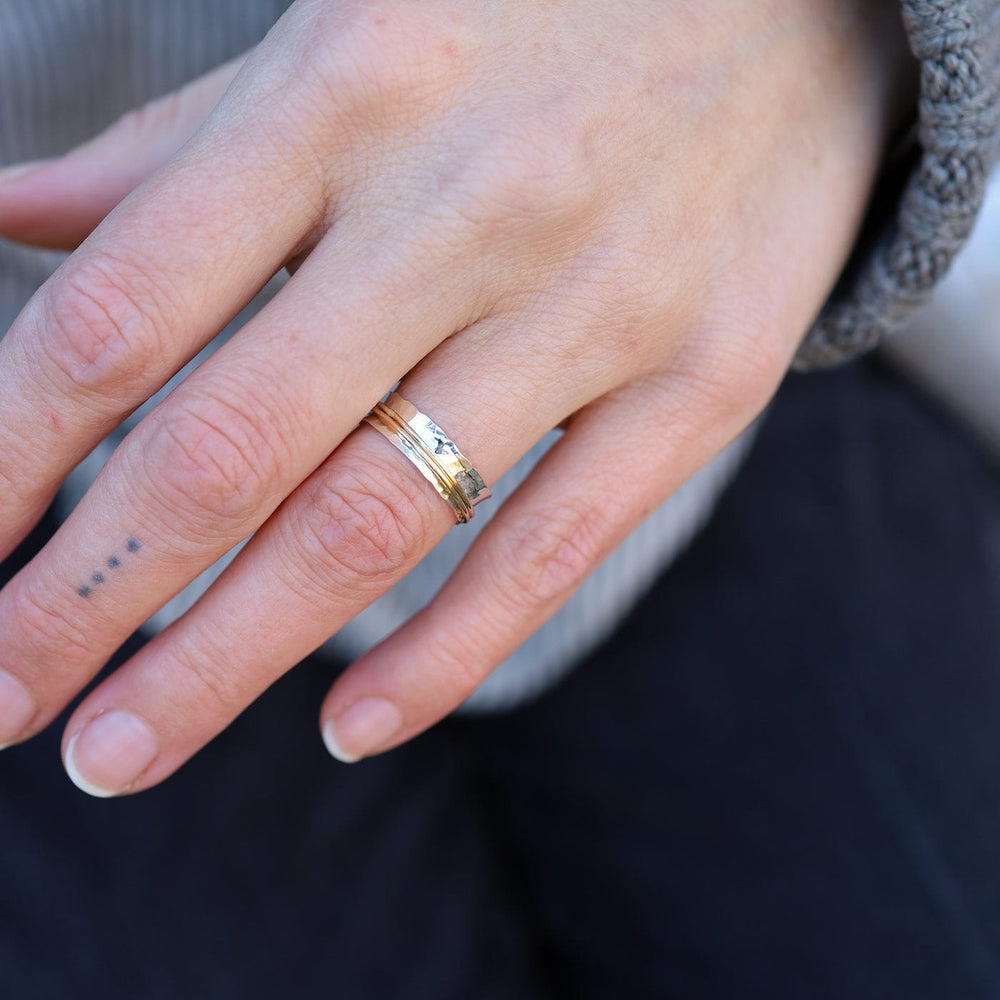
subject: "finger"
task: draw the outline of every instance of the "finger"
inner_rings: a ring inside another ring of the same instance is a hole
[[[396,581],[455,524],[450,507],[388,441],[366,425],[351,435],[272,517],[195,607],[92,693],[77,710],[66,729],[66,767],[82,787],[107,793],[145,788],[163,779],[215,734],[266,687]],[[485,320],[444,343],[409,376],[402,391],[418,406],[424,405],[460,441],[462,449],[486,477],[494,480],[543,434],[595,390],[542,363],[538,340],[518,331],[519,348],[511,335],[490,335],[497,325]],[[513,357],[514,369],[509,379],[472,379],[470,372],[497,372]]]
[[[178,89],[129,112],[98,135],[61,156],[0,171],[0,235],[7,239],[42,247],[69,249],[77,247],[121,200],[168,161],[194,133],[211,112],[245,60],[242,55]]]
[[[320,180],[306,171],[289,185],[287,154],[234,126],[202,130],[183,152],[122,203],[29,302],[0,344],[0,559],[12,549],[45,508],[60,481],[124,417],[159,388],[239,311],[291,253],[316,222],[317,205],[323,203]],[[261,128],[280,129],[280,124],[268,124],[262,108]]]
[[[355,228],[345,227],[318,248],[279,294],[245,326],[240,336],[223,346],[130,434],[54,538],[0,594],[0,664],[32,692],[38,711],[21,739],[42,728],[99,668],[126,637],[186,584],[260,526],[286,496],[312,472],[404,371],[468,320],[468,274],[458,263],[442,268],[440,256],[415,234],[407,251],[398,237],[383,245],[365,236],[367,222],[355,216]],[[415,233],[435,231],[415,214]],[[372,256],[349,252],[362,243]],[[282,358],[280,377],[275,376],[275,358]]]
[[[778,378],[774,382],[748,385],[742,394],[735,387],[723,420],[717,410],[706,408],[683,379],[655,378],[624,387],[574,416],[567,431],[477,538],[457,569],[424,609],[348,669],[333,686],[320,713],[324,740],[333,755],[346,762],[387,750],[415,736],[453,710],[475,690],[486,676],[557,612],[605,557],[651,512],[746,427],[770,395]]]

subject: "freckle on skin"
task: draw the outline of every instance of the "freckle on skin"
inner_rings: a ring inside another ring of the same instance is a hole
[[[102,584],[105,582],[105,578],[103,574],[99,572],[94,572],[91,577],[91,581],[95,584]]]
[[[132,553],[138,552],[141,547],[140,543],[134,538],[129,538],[126,544],[126,547],[129,552]]]
[[[77,592],[79,596],[85,598],[89,598],[92,592],[89,586],[84,585],[78,588]]]
[[[121,564],[120,559],[116,556],[111,556],[107,561],[107,566],[111,569],[115,569],[119,568]]]

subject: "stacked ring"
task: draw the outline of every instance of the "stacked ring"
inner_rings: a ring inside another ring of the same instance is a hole
[[[491,492],[477,471],[436,423],[397,393],[393,392],[382,402],[378,403],[363,420],[384,435],[411,461],[421,474],[451,506],[458,523],[465,523],[473,517],[475,505],[491,496]]]

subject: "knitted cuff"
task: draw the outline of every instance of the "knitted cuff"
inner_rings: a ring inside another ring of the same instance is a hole
[[[904,22],[911,50],[920,62],[921,83],[918,119],[908,174],[888,182],[900,192],[888,220],[860,241],[847,272],[797,352],[792,368],[807,370],[838,363],[873,348],[883,334],[900,325],[914,309],[926,300],[969,234],[980,206],[990,168],[997,155],[1000,127],[1000,5],[994,0],[902,0]]]

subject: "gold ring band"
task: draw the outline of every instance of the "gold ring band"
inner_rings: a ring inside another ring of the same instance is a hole
[[[380,421],[377,428],[405,454],[424,476],[451,505],[459,523],[464,523],[473,516],[472,505],[460,490],[426,445],[399,416],[397,412],[380,402],[366,421],[373,426],[375,420]]]
[[[473,517],[475,505],[489,497],[491,493],[481,476],[440,427],[426,415],[394,391],[385,401],[378,403],[363,420],[384,435],[411,461],[421,474],[451,506],[458,523],[465,523]]]

